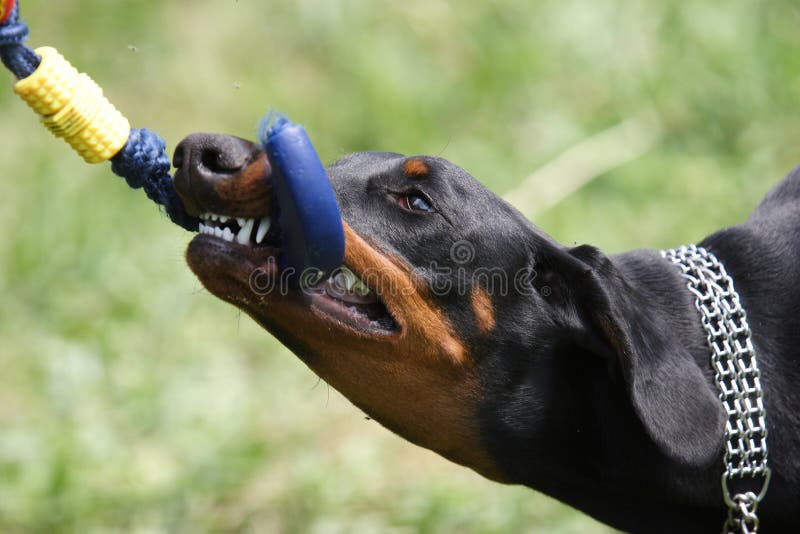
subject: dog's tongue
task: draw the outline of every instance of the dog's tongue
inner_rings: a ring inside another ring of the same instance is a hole
[[[303,127],[289,121],[286,117],[279,115],[274,118],[272,113],[262,121],[260,138],[272,167],[273,205],[282,233],[280,265],[286,278],[302,285],[311,285],[327,276],[335,269],[342,265],[344,256],[344,234],[340,212],[335,196],[324,167]]]

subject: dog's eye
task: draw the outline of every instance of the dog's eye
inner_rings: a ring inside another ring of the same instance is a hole
[[[430,200],[421,193],[409,193],[400,195],[397,198],[397,202],[404,210],[427,213],[431,213],[435,211]]]

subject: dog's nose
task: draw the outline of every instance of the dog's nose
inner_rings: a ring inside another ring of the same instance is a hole
[[[221,134],[195,133],[185,138],[177,147],[174,154],[173,164],[179,170],[189,165],[190,171],[211,181],[239,172],[260,155],[261,149],[252,142],[236,137]]]
[[[173,163],[176,168],[174,183],[177,192],[183,201],[186,211],[196,216],[207,212],[235,216],[250,217],[263,215],[269,197],[270,187],[267,179],[270,173],[270,168],[263,151],[258,145],[241,138],[221,134],[195,133],[185,138],[175,149]]]

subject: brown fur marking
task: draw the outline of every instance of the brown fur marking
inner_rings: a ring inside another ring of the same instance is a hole
[[[271,173],[271,169],[265,154],[261,154],[258,158],[239,173],[216,183],[214,189],[220,203],[226,207],[225,214],[233,216],[246,217],[260,217],[264,215],[264,206],[271,206],[271,185],[267,178]],[[212,210],[215,206],[209,206]]]
[[[482,334],[486,334],[492,331],[495,326],[495,314],[491,298],[484,288],[480,287],[476,287],[473,291],[471,297],[471,301],[472,307],[479,330]]]
[[[407,161],[403,164],[404,173],[408,176],[417,177],[421,177],[426,175],[429,173],[429,169],[426,163],[420,159],[411,159]]]
[[[427,286],[403,260],[391,254],[378,252],[348,226],[345,224],[346,249],[345,254],[345,264],[362,277],[368,285],[376,291],[409,338],[414,339],[437,341],[454,364],[466,364],[466,350],[462,341],[456,338],[452,327],[445,316],[431,301]],[[418,354],[424,354],[430,352],[426,347],[420,346]]]

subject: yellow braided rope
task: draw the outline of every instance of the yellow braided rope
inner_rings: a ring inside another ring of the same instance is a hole
[[[40,116],[43,123],[53,134],[64,139],[87,163],[97,163],[109,160],[126,145],[130,132],[130,126],[128,121],[104,96],[101,88],[87,75],[79,72],[52,47],[42,47],[35,50],[42,60],[34,73],[14,84],[14,91]]]

